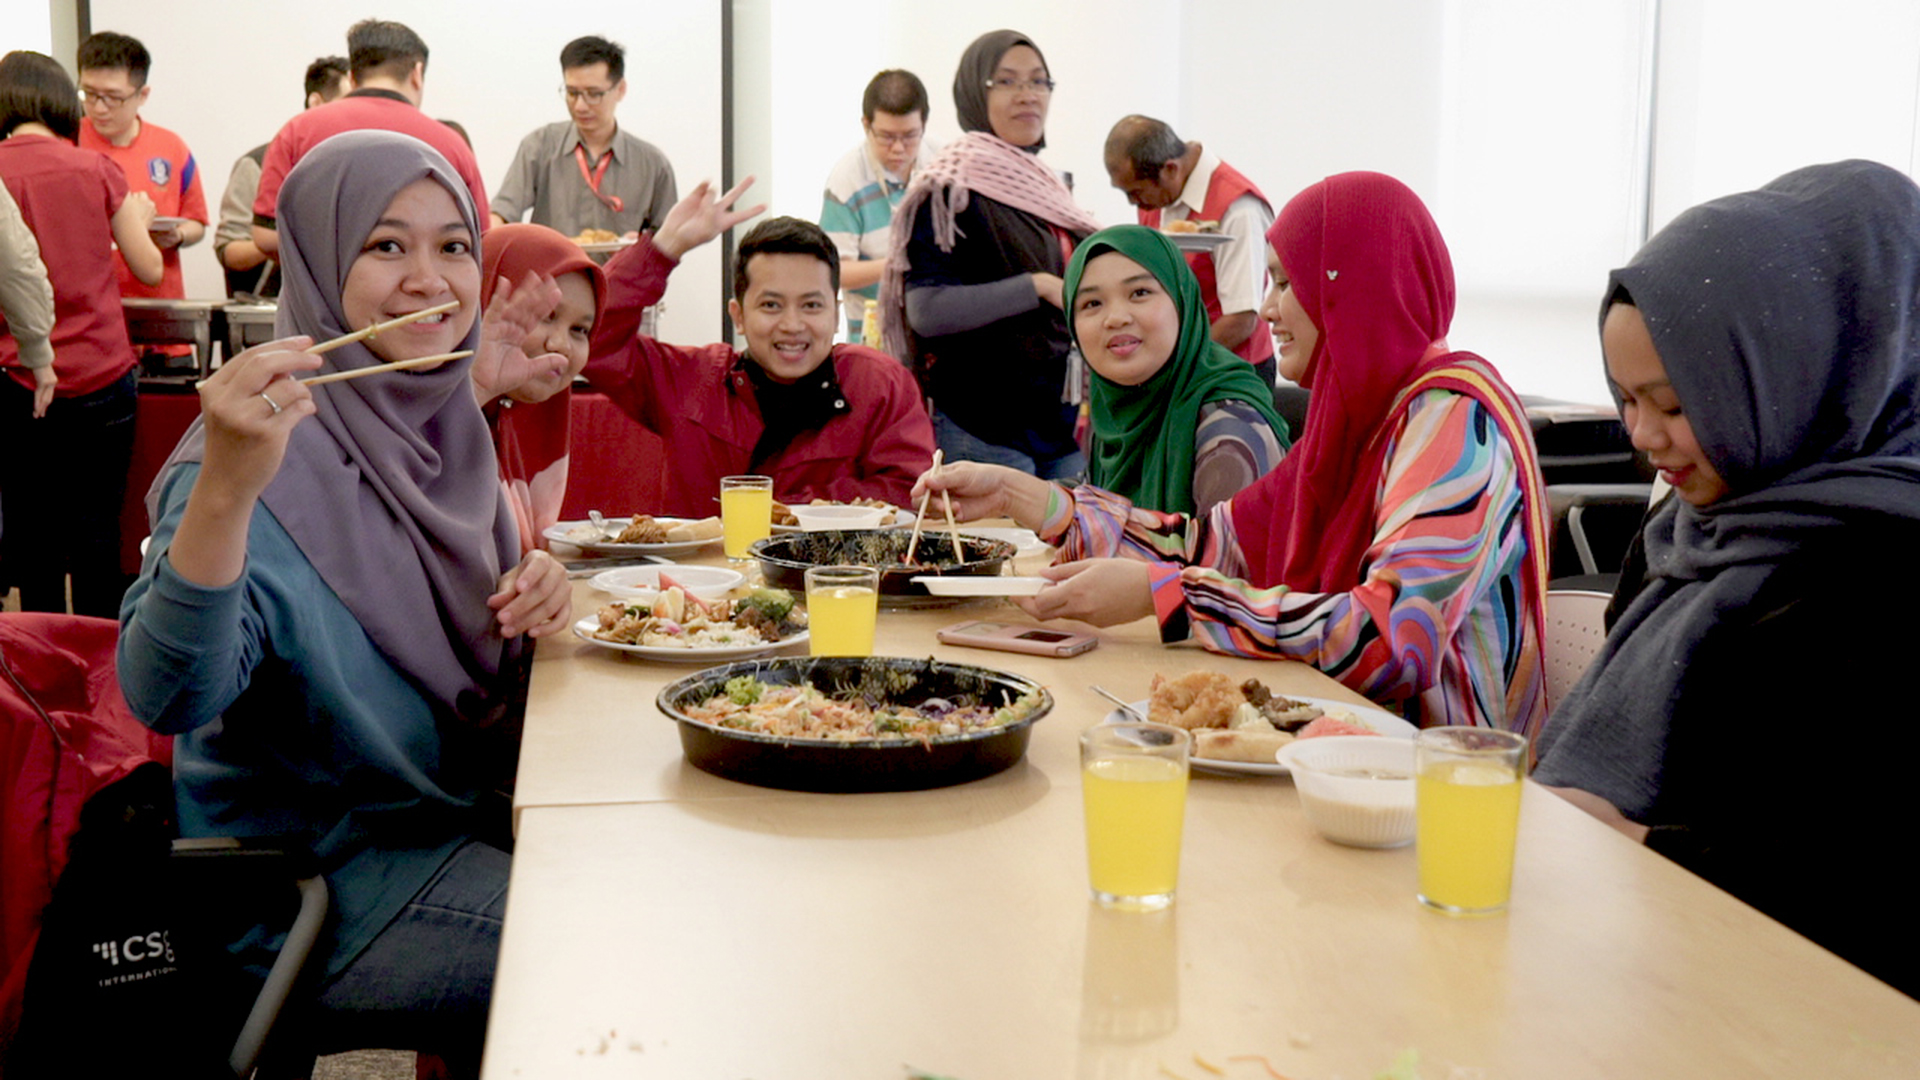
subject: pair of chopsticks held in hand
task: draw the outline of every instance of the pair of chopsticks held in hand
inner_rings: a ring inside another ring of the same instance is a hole
[[[472,349],[415,358],[325,374],[297,380],[305,385],[312,386],[354,379],[369,375],[426,366],[464,358],[473,355]],[[436,315],[457,310],[461,305],[457,299],[373,325],[321,343],[303,351],[315,355],[322,354],[345,345],[377,336],[381,332]],[[200,380],[195,387],[203,385],[208,380]]]
[[[966,565],[963,544],[955,522],[950,493],[943,490],[942,494],[945,516],[955,553],[956,565]],[[923,494],[904,561],[911,565],[932,494],[931,488]],[[942,465],[943,451],[936,449],[932,462],[932,468],[937,471]]]

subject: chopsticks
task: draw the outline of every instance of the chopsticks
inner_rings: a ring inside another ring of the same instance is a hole
[[[956,565],[961,566],[966,565],[966,560],[960,535],[957,530],[952,505],[950,492],[943,490],[942,495],[946,519],[955,553]]]
[[[369,326],[361,330],[345,334],[315,346],[305,351],[312,354],[322,354],[345,345],[377,336],[380,332],[439,314],[456,310],[461,306],[458,299]],[[371,371],[376,369],[369,368],[361,370]]]
[[[312,386],[349,380],[369,375],[392,371],[404,370],[466,358],[474,354],[472,349],[398,361],[362,368],[339,371],[300,380],[303,385]]]
[[[317,355],[326,353],[342,346],[377,336],[381,332],[423,319],[458,309],[462,304],[457,299],[383,322],[373,324],[361,330],[348,333],[314,346],[304,351]],[[354,378],[364,375],[462,358],[472,352],[439,355],[334,373],[300,381],[312,385]],[[195,383],[196,389],[204,385],[207,380],[200,380]]]
[[[954,517],[950,493],[942,491],[945,516],[955,553],[956,565],[966,565],[964,550]],[[909,545],[904,558],[905,563],[911,565],[932,493],[930,488],[923,496],[916,517]],[[932,461],[932,470],[937,471],[943,463],[943,450],[936,449]]]
[[[932,491],[930,487],[922,496],[911,534],[910,541],[903,560],[904,563],[911,565],[921,532],[924,520],[932,495]],[[936,449],[932,461],[932,467],[935,471],[940,467],[943,457],[943,451]]]

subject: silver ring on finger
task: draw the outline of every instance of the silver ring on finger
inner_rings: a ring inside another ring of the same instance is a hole
[[[263,389],[258,395],[272,408],[273,415],[278,415],[283,411],[283,407],[280,405]]]

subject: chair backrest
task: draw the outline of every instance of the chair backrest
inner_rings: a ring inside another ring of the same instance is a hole
[[[152,733],[132,713],[119,689],[114,663],[118,626],[113,620],[46,614],[0,614],[0,867],[0,1072],[40,1075],[129,1074],[169,1055],[184,1061],[186,1045],[201,1046],[211,1075],[222,1058],[235,1076],[247,1076],[314,951],[329,899],[311,859],[230,839],[169,842],[174,830],[170,738]],[[235,976],[224,945],[233,934],[206,932],[231,906],[241,928],[267,917],[290,928],[263,988],[253,975]],[[188,985],[196,992],[174,1003],[166,995]],[[231,1022],[208,1004],[231,1002]],[[122,960],[141,975],[115,978]],[[232,995],[199,992],[231,983]],[[156,995],[137,994],[149,982]],[[82,852],[76,835],[91,839]]]
[[[1612,596],[1608,593],[1584,590],[1551,590],[1547,593],[1545,614],[1546,634],[1543,649],[1547,680],[1547,693],[1550,706],[1557,705],[1580,678],[1605,643],[1606,635],[1604,615]]]
[[[6,870],[0,877],[0,1052],[4,1052],[17,1028],[29,962],[39,937],[41,916],[63,867],[83,806],[91,796],[147,761],[170,762],[170,739],[153,734],[132,715],[120,693],[113,664],[118,625],[110,620],[63,615],[11,613],[0,616],[0,863]]]

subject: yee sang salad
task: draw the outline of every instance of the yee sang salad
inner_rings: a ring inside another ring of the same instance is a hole
[[[1036,688],[1004,706],[983,705],[969,695],[930,698],[916,705],[871,701],[856,692],[844,698],[833,696],[814,686],[769,684],[747,674],[726,681],[724,692],[686,709],[687,717],[708,724],[783,737],[852,741],[875,740],[915,740],[923,742],[1001,728],[1023,721],[1040,709],[1045,699],[1042,691]]]

